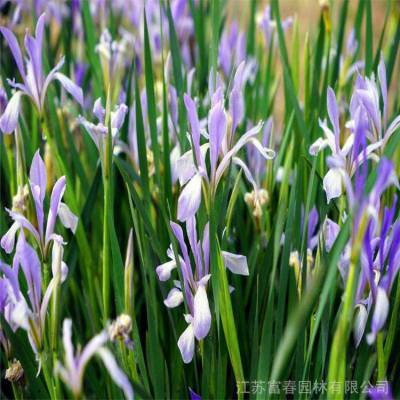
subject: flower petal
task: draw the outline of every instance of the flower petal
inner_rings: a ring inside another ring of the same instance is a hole
[[[178,342],[178,346],[182,356],[183,362],[187,364],[191,362],[193,358],[194,352],[194,336],[193,327],[191,323],[190,322],[188,326],[186,329],[181,335],[179,338]]]
[[[16,91],[13,95],[8,103],[6,108],[4,112],[0,118],[0,129],[6,134],[11,134],[16,128],[18,123],[18,119],[20,110],[20,100],[23,93],[20,91]]]
[[[195,174],[188,183],[187,183],[179,197],[178,202],[177,218],[181,221],[185,221],[191,217],[195,215],[200,205],[201,201],[202,178],[199,174]]]
[[[167,281],[171,276],[171,271],[177,266],[175,260],[172,260],[160,265],[156,268],[156,272],[160,281]]]
[[[46,245],[50,239],[50,236],[53,234],[57,216],[59,212],[61,201],[66,188],[66,181],[65,176],[58,179],[54,186],[52,191],[50,203],[50,207],[48,215],[46,231]]]
[[[164,301],[164,304],[169,308],[174,308],[180,305],[183,301],[183,295],[182,291],[176,288],[172,288],[167,297]]]
[[[328,204],[332,198],[336,198],[339,197],[342,193],[342,175],[340,170],[336,168],[333,168],[328,171],[323,180],[323,187],[326,193],[327,199]]]
[[[71,212],[69,208],[65,203],[61,202],[59,208],[58,215],[60,219],[61,222],[65,228],[69,229],[74,233],[75,233],[78,223],[79,219],[76,215]]]
[[[374,312],[372,317],[371,326],[372,330],[370,334],[367,335],[367,341],[370,345],[375,341],[377,333],[382,329],[386,321],[389,310],[389,301],[386,293],[384,289],[378,286],[377,291],[375,302]]]
[[[54,74],[54,78],[58,80],[67,92],[73,97],[74,97],[77,102],[82,106],[83,106],[83,93],[82,89],[78,86],[70,79],[62,73],[57,72]]]
[[[5,251],[8,255],[9,254],[13,251],[15,243],[15,237],[17,232],[20,227],[20,225],[18,222],[14,222],[9,229],[3,236],[1,239],[1,246]]]
[[[247,263],[247,259],[246,256],[231,253],[226,251],[222,251],[222,254],[224,262],[225,267],[231,271],[232,272],[236,274],[247,276],[249,275],[249,271]]]
[[[194,308],[193,327],[193,331],[196,338],[200,340],[206,337],[210,329],[211,325],[211,314],[205,285],[200,284],[198,288],[194,297]]]

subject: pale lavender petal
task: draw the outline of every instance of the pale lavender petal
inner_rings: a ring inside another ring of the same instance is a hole
[[[360,304],[356,306],[357,311],[356,312],[353,331],[354,335],[355,346],[358,347],[364,334],[365,329],[368,318],[368,313],[364,305]]]
[[[61,222],[65,228],[69,229],[74,233],[75,233],[78,223],[79,219],[76,215],[72,213],[68,206],[65,203],[61,202],[59,208],[58,215],[60,219]]]
[[[340,197],[342,193],[342,174],[340,170],[335,168],[334,169],[330,169],[323,179],[323,187],[326,193],[328,203],[334,198]]]
[[[11,134],[16,128],[18,123],[18,119],[20,111],[20,101],[23,94],[21,91],[16,91],[13,95],[8,103],[6,108],[4,112],[0,118],[0,129],[6,134]]]
[[[79,371],[83,372],[84,369],[87,363],[90,359],[108,340],[108,335],[106,329],[95,336],[87,343],[82,352],[77,362],[77,366],[76,367]]]
[[[383,102],[383,103],[384,124],[386,128],[387,120],[387,85],[386,70],[384,61],[383,57],[381,57],[380,62],[378,66],[378,73],[381,91]]]
[[[310,146],[309,150],[309,154],[313,156],[315,156],[321,151],[329,145],[328,141],[327,139],[319,138]]]
[[[25,237],[21,230],[18,240],[16,248],[16,254],[25,276],[28,287],[28,292],[30,301],[34,311],[38,314],[40,310],[41,290],[41,265],[38,257],[34,249],[26,242]]]
[[[164,300],[164,304],[169,308],[174,308],[180,305],[183,301],[183,295],[182,291],[177,288],[173,288],[168,294],[167,298]]]
[[[231,253],[226,251],[222,251],[222,254],[224,262],[225,267],[231,271],[232,272],[236,274],[248,276],[249,275],[249,271],[246,256]]]
[[[38,232],[34,226],[21,214],[8,210],[7,210],[10,216],[13,220],[17,222],[24,228],[31,232],[40,246],[41,243],[40,236]]]
[[[214,105],[209,114],[208,121],[208,131],[210,140],[210,157],[212,176],[216,169],[216,165],[223,140],[226,133],[227,125],[227,120],[225,111],[223,105],[222,101]]]
[[[329,218],[327,218],[324,223],[323,228],[323,233],[325,244],[325,246],[328,253],[332,248],[335,242],[340,230],[340,226]]]
[[[51,196],[50,203],[50,207],[47,221],[46,234],[46,245],[50,239],[50,236],[53,234],[57,216],[59,212],[61,201],[66,188],[66,180],[64,176],[59,178],[55,184]]]
[[[18,222],[14,222],[9,229],[3,236],[1,239],[1,246],[7,254],[9,254],[13,251],[15,243],[15,237],[17,232],[20,228],[20,224]]]
[[[175,260],[172,260],[160,265],[156,268],[156,272],[160,281],[167,281],[171,276],[171,271],[177,266]]]
[[[185,221],[189,218],[195,215],[200,205],[201,201],[202,177],[197,173],[186,185],[181,193],[179,197],[178,202],[177,218],[181,221]]]
[[[101,102],[101,98],[98,98],[94,103],[93,110],[93,114],[97,117],[100,122],[104,122],[106,112]]]
[[[191,362],[193,358],[194,352],[194,338],[195,338],[192,324],[190,323],[186,329],[179,338],[178,342],[178,346],[182,356],[183,362],[187,364]]]
[[[64,350],[65,354],[64,355],[64,359],[68,370],[72,370],[76,368],[74,358],[74,351],[72,343],[72,320],[70,319],[64,319],[63,324],[63,333],[62,337]]]
[[[125,104],[121,104],[116,107],[115,111],[111,112],[111,127],[112,129],[116,129],[118,131],[122,127],[128,108]]]
[[[367,340],[369,344],[374,343],[377,334],[383,327],[386,321],[389,310],[389,301],[385,290],[378,286],[375,302],[374,312],[372,317],[371,328],[371,333],[367,335]]]
[[[5,27],[0,27],[0,30],[7,42],[13,55],[14,59],[16,63],[22,78],[25,80],[25,72],[22,55],[21,52],[18,42],[15,36],[12,31]]]
[[[340,138],[339,137],[340,133],[339,122],[339,113],[337,103],[336,96],[332,88],[328,86],[327,95],[327,108],[329,117],[334,129],[336,148],[337,152],[339,149],[339,142]]]
[[[127,377],[117,364],[115,359],[111,352],[104,347],[102,347],[96,351],[101,358],[109,373],[115,384],[123,390],[125,397],[129,400],[133,399],[133,390],[128,378]]]
[[[189,121],[191,128],[192,140],[195,157],[197,165],[202,165],[202,159],[200,151],[200,127],[195,103],[186,93],[184,96],[184,100],[187,111]]]
[[[210,329],[211,325],[211,315],[206,289],[204,285],[199,285],[199,286],[194,297],[194,306],[193,327],[193,331],[196,338],[200,340],[206,337]]]
[[[81,88],[76,85],[73,81],[63,74],[58,72],[54,73],[54,78],[58,80],[67,92],[82,106],[83,106],[83,92]]]

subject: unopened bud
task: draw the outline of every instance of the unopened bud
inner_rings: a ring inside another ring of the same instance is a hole
[[[24,371],[21,364],[19,360],[14,359],[10,366],[6,369],[5,378],[6,379],[11,382],[16,383],[14,382],[19,382],[23,378],[24,372]]]
[[[22,214],[26,211],[27,201],[27,200],[29,196],[29,190],[27,185],[26,184],[23,186],[19,186],[18,189],[17,193],[13,198],[12,203],[13,203],[12,207],[12,211],[18,212]]]
[[[108,331],[111,341],[119,340],[123,340],[127,344],[131,342],[130,338],[129,336],[132,330],[132,321],[131,317],[127,314],[122,314],[115,319],[109,327]]]

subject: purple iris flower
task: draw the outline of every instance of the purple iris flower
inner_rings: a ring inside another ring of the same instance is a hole
[[[365,149],[365,158],[358,146],[354,146],[355,136],[365,136],[367,127],[367,117],[365,111],[359,106],[351,109],[352,115],[351,124],[346,125],[350,128],[350,132],[343,146],[340,145],[341,141],[338,104],[333,89],[329,87],[327,94],[327,106],[329,119],[332,125],[333,131],[328,126],[326,121],[320,121],[320,126],[324,133],[324,138],[319,138],[310,146],[309,153],[314,156],[327,147],[331,150],[331,155],[328,157],[327,162],[329,169],[323,180],[323,186],[326,193],[328,203],[334,198],[340,197],[347,182],[355,173],[357,168],[367,159],[379,160],[374,152],[381,146],[380,142],[367,145]]]
[[[232,69],[237,67],[245,58],[246,54],[246,38],[245,33],[239,30],[238,24],[235,20],[231,25],[229,29],[225,28],[221,36],[219,47],[219,51],[218,58],[219,64],[226,77],[229,77]]]
[[[77,350],[75,354],[72,342],[72,321],[66,318],[63,323],[64,366],[60,362],[56,362],[55,371],[60,376],[63,381],[70,389],[77,399],[82,395],[82,389],[84,372],[89,361],[94,355],[98,355],[104,364],[115,384],[121,388],[124,394],[127,399],[133,399],[134,395],[132,387],[127,377],[117,364],[116,360],[111,352],[105,345],[109,339],[106,329],[95,336],[84,346],[82,350]]]
[[[6,289],[5,293],[4,306],[2,312],[6,320],[14,331],[19,327],[27,331],[29,340],[33,350],[36,354],[42,349],[45,326],[45,321],[48,305],[53,292],[58,282],[64,282],[68,273],[68,268],[62,260],[63,256],[63,247],[64,243],[61,236],[55,235],[52,251],[52,277],[44,293],[42,293],[42,284],[41,265],[38,257],[34,249],[27,242],[22,229],[18,238],[12,267],[0,262],[0,270],[3,274],[2,282]],[[19,273],[21,268],[27,284],[27,289],[28,299],[22,294],[19,282]]]
[[[42,62],[43,38],[45,19],[45,13],[39,17],[36,27],[36,37],[25,34],[25,47],[28,56],[24,65],[20,47],[14,34],[7,27],[1,27],[0,30],[7,42],[13,55],[15,61],[23,81],[23,84],[8,80],[8,84],[17,90],[13,95],[10,100],[5,111],[0,119],[0,128],[3,132],[8,134],[13,132],[17,126],[20,109],[21,95],[27,95],[32,99],[40,114],[43,112],[45,97],[49,84],[55,79],[59,81],[66,91],[67,91],[77,100],[80,105],[83,105],[83,91],[76,84],[63,74],[59,72],[64,62],[64,58],[62,58],[46,77],[44,74]]]
[[[82,124],[90,136],[102,156],[104,156],[106,140],[106,135],[108,131],[108,127],[105,125],[106,111],[102,105],[100,97],[95,102],[93,108],[93,113],[99,122],[95,124],[80,116],[78,117],[78,121]],[[128,108],[125,104],[120,104],[115,107],[114,111],[111,112],[110,119],[112,142],[113,146],[116,141],[118,133],[122,126],[123,125]]]
[[[384,148],[391,136],[400,126],[400,115],[397,115],[389,125],[388,122],[388,107],[386,70],[383,58],[382,57],[378,67],[379,88],[374,76],[370,78],[363,78],[359,75],[356,93],[358,103],[363,106],[368,116],[369,122],[369,136],[372,142],[381,143],[383,148]],[[383,110],[380,109],[380,94],[383,101]]]
[[[185,241],[183,230],[178,224],[171,222],[171,228],[179,244],[180,252],[178,261],[175,257],[171,246],[167,253],[170,260],[158,266],[156,272],[160,281],[170,280],[172,271],[179,266],[183,279],[183,288],[180,281],[174,281],[174,285],[164,302],[167,307],[172,308],[179,306],[185,298],[189,313],[185,315],[185,321],[189,324],[178,340],[178,345],[184,362],[188,363],[192,361],[194,353],[195,339],[200,340],[206,338],[211,326],[211,314],[207,294],[207,285],[211,275],[209,271],[209,224],[205,226],[203,233],[202,240],[198,240],[195,216],[186,220],[186,231],[195,265],[194,269],[192,265],[188,248]],[[222,251],[225,267],[235,274],[244,275],[249,275],[246,257],[228,252]]]
[[[14,247],[16,233],[24,228],[28,230],[33,236],[38,244],[43,258],[46,259],[47,253],[51,242],[57,240],[57,236],[54,232],[57,216],[65,228],[69,229],[74,233],[77,227],[78,219],[70,210],[68,206],[62,202],[62,198],[66,189],[66,178],[63,176],[57,180],[53,188],[50,200],[50,206],[47,217],[47,224],[45,229],[44,224],[44,201],[46,192],[47,176],[45,165],[38,150],[34,155],[31,166],[29,179],[30,187],[35,206],[36,214],[36,225],[32,224],[25,216],[18,211],[7,210],[14,222],[10,228],[1,239],[1,246],[7,253],[11,253]]]
[[[257,138],[258,134],[263,127],[262,121],[242,135],[236,143],[232,145],[234,132],[228,129],[228,119],[224,104],[222,87],[220,86],[209,94],[212,101],[208,117],[207,132],[201,129],[195,102],[191,97],[185,94],[184,99],[191,131],[190,141],[192,149],[181,156],[177,161],[178,176],[181,186],[185,185],[178,199],[178,217],[179,221],[185,221],[195,215],[201,203],[202,183],[209,185],[210,191],[214,197],[219,182],[229,165],[232,161],[245,171],[245,175],[253,180],[250,172],[242,160],[237,157],[237,153],[248,144],[252,144],[265,159],[271,159],[276,155],[273,150],[263,146]],[[239,103],[237,107],[233,105],[230,109],[230,115],[235,125],[241,120],[243,103]],[[240,91],[242,81],[239,75],[244,71],[241,65],[236,76],[232,91]],[[210,164],[210,172],[207,171],[205,156],[209,150]],[[207,142],[201,145],[201,136],[205,137]]]

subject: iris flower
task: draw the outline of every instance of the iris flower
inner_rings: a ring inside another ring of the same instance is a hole
[[[78,219],[70,210],[68,206],[61,201],[66,188],[66,180],[64,176],[58,179],[53,188],[50,200],[50,207],[48,212],[46,229],[44,231],[44,201],[46,192],[47,178],[46,168],[38,150],[34,155],[31,166],[29,179],[30,187],[35,206],[37,224],[31,223],[24,215],[17,211],[7,210],[10,216],[14,221],[11,227],[1,239],[1,246],[7,253],[11,253],[14,247],[16,233],[23,228],[28,230],[33,236],[39,245],[43,258],[46,258],[50,243],[58,237],[54,232],[57,216],[65,228],[69,229],[74,233],[77,227]]]
[[[174,281],[174,288],[172,288],[164,302],[168,308],[173,308],[178,306],[186,300],[189,313],[184,315],[186,321],[188,325],[186,329],[179,338],[178,344],[184,363],[188,363],[192,361],[194,352],[195,339],[200,340],[206,338],[211,326],[211,314],[207,294],[207,285],[211,275],[209,272],[209,224],[205,226],[202,240],[198,240],[195,216],[186,220],[186,231],[195,264],[194,271],[191,264],[188,247],[185,242],[183,231],[178,224],[171,222],[171,228],[180,246],[179,263],[175,258],[171,247],[168,251],[168,255],[171,260],[157,267],[156,272],[160,281],[168,281],[171,277],[171,272],[179,266],[183,279],[183,288],[180,281]],[[225,266],[233,273],[241,275],[249,275],[246,256],[239,255],[223,251],[222,254]]]
[[[66,76],[59,72],[64,62],[64,57],[60,60],[47,76],[44,75],[42,55],[43,49],[43,37],[45,21],[45,14],[42,14],[37,21],[35,37],[28,34],[25,35],[25,48],[27,53],[27,57],[24,63],[20,47],[16,38],[12,31],[5,27],[1,27],[0,30],[9,46],[22,79],[24,83],[18,83],[8,80],[9,85],[16,89],[0,119],[0,129],[7,134],[11,133],[15,130],[17,126],[20,109],[21,96],[26,95],[32,99],[40,114],[42,113],[44,106],[47,89],[50,83],[54,80],[58,80],[67,92],[68,92],[77,100],[80,105],[83,105],[83,91],[77,85]]]
[[[83,378],[85,369],[90,359],[96,354],[100,357],[114,382],[118,386],[123,390],[124,394],[127,399],[133,399],[134,396],[132,387],[127,377],[117,364],[115,359],[111,352],[104,346],[109,339],[106,329],[95,336],[84,346],[82,350],[78,350],[74,355],[74,348],[72,342],[72,323],[71,319],[65,319],[63,323],[64,366],[59,362],[56,363],[55,370],[64,382],[71,390],[76,398],[80,397],[82,393]]]

